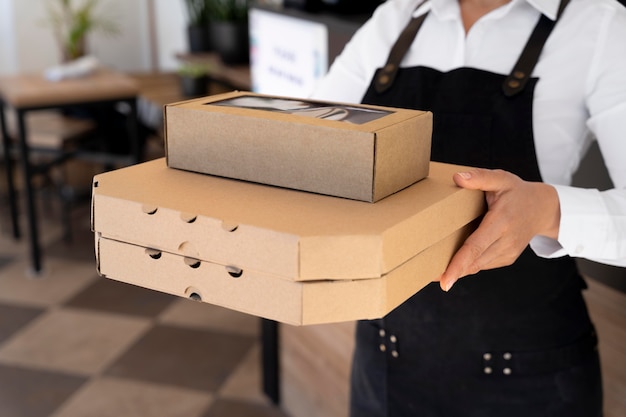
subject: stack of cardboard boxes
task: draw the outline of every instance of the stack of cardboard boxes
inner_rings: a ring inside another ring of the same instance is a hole
[[[106,277],[295,325],[327,323],[383,316],[440,275],[485,208],[483,193],[455,187],[451,177],[460,167],[429,162],[432,114],[411,110],[305,101],[237,92],[166,105],[165,110],[167,157],[95,176],[93,186],[92,219],[99,273]]]

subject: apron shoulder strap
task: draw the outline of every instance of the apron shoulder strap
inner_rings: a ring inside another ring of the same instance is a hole
[[[545,43],[570,0],[561,0],[556,19],[552,20],[542,15],[529,38],[526,45],[512,71],[505,79],[502,86],[504,95],[510,98],[523,90],[535,67]],[[392,86],[400,66],[401,61],[408,51],[428,13],[413,18],[404,29],[390,51],[388,58],[384,67],[377,72],[374,82],[374,86],[377,93],[382,94]],[[419,7],[428,0],[424,0],[417,6]]]
[[[398,39],[391,50],[385,65],[378,73],[374,81],[374,86],[378,94],[385,92],[392,86],[400,66],[401,61],[406,54],[414,40],[420,28],[428,13],[426,13],[417,17],[413,17],[401,33]],[[428,0],[424,0],[415,8],[417,9]]]
[[[523,90],[535,67],[545,43],[559,19],[563,11],[569,2],[569,0],[561,0],[556,19],[552,20],[544,15],[542,15],[534,30],[529,38],[523,51],[513,69],[503,82],[502,88],[505,96],[511,97],[517,94]]]

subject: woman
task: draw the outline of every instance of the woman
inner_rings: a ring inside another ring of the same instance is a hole
[[[432,283],[380,321],[359,322],[353,366],[351,409],[352,416],[508,416],[537,416],[598,417],[602,415],[602,393],[596,337],[581,294],[586,285],[578,273],[572,255],[626,267],[626,44],[626,10],[613,0],[388,0],[354,36],[317,89],[314,98],[431,110],[434,115],[432,160],[475,167],[454,175],[458,186],[486,191],[489,210],[477,230],[456,254],[438,284]],[[603,192],[570,188],[571,177],[593,138],[597,138],[616,189]]]

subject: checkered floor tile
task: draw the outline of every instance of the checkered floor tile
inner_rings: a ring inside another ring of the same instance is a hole
[[[44,270],[36,276],[29,272],[26,244],[11,237],[6,207],[0,207],[0,416],[21,417],[285,417],[284,412],[271,403],[262,392],[259,350],[259,323],[257,318],[206,304],[191,301],[99,277],[96,272],[88,204],[75,207],[72,212],[71,240],[67,241],[52,202],[41,223],[44,249]]]

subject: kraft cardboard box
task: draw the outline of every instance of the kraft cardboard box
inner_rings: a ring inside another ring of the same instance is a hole
[[[164,112],[167,163],[169,167],[370,202],[378,201],[428,176],[432,128],[432,114],[428,112],[395,108],[324,102],[262,95],[248,92],[234,92],[165,105]]]
[[[483,192],[456,187],[451,176],[463,167],[431,162],[429,177],[374,204],[212,176],[168,168],[163,158],[152,161],[94,176],[92,204],[92,230],[104,238],[243,270],[268,274],[290,281],[351,280],[380,278],[479,217],[485,209]]]
[[[104,277],[171,294],[217,305],[250,314],[294,325],[306,325],[381,318],[435,279],[443,272],[451,257],[473,229],[474,224],[467,224],[382,277],[369,279],[349,280],[324,280],[305,282],[296,282],[254,270],[239,270],[229,267],[105,238],[96,232],[96,254],[99,273]]]

